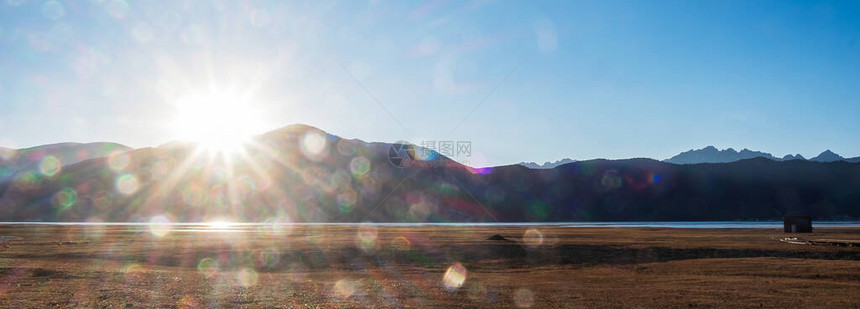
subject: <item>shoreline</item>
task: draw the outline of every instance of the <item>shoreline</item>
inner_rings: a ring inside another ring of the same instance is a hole
[[[306,226],[318,225],[323,226],[339,225],[352,226],[366,225],[385,226],[476,226],[527,226],[596,227],[606,226],[623,227],[668,227],[681,225],[709,227],[718,226],[760,226],[764,227],[777,226],[782,226],[783,220],[759,220],[757,221],[582,221],[560,222],[287,222],[281,221],[265,222],[230,222],[216,221],[210,222],[202,221],[180,222],[102,222],[80,221],[73,222],[17,221],[0,222],[0,225],[101,225],[109,226],[114,225],[148,225],[152,224],[169,225],[233,226],[287,225]],[[813,224],[828,227],[855,227],[860,228],[860,220],[812,220]]]

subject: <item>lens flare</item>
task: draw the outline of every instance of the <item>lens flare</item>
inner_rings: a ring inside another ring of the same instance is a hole
[[[487,175],[491,173],[492,173],[493,168],[491,167],[485,167],[481,168],[470,168],[468,169],[471,173],[481,175]]]
[[[111,170],[118,172],[124,170],[129,164],[130,160],[128,154],[121,152],[114,152],[109,155],[108,160],[108,165]]]
[[[348,213],[351,212],[357,201],[357,194],[354,189],[349,188],[338,194],[337,199],[339,210],[344,213]]]
[[[53,156],[48,156],[44,157],[41,161],[39,165],[39,171],[44,175],[48,177],[52,177],[56,174],[60,172],[62,167],[60,160]]]
[[[139,264],[130,264],[123,269],[123,273],[126,280],[132,283],[138,283],[144,281],[146,276],[146,271],[145,267]]]
[[[530,290],[525,288],[521,288],[516,291],[513,297],[515,305],[519,308],[529,308],[533,306],[535,301],[534,297],[534,293]]]
[[[321,160],[324,156],[327,145],[326,136],[325,138],[324,134],[316,131],[309,131],[301,138],[300,145],[301,150],[304,155],[309,159],[315,161]]]
[[[22,191],[32,191],[40,189],[42,184],[42,178],[35,172],[25,172],[17,175],[13,181],[13,185],[18,189]]]
[[[528,229],[524,234],[523,238],[523,242],[530,247],[535,247],[539,246],[543,244],[544,240],[543,234],[539,231],[535,229]]]
[[[260,226],[259,232],[264,235],[275,236],[282,236],[290,234],[293,226],[291,220],[285,215],[279,217],[273,218],[269,218],[265,220],[265,224]]]
[[[170,233],[172,229],[171,222],[169,219],[164,216],[155,216],[150,219],[148,223],[148,227],[150,234],[151,234],[157,237],[161,237],[165,236]]]
[[[351,156],[355,155],[356,150],[358,146],[357,143],[351,140],[346,139],[342,139],[337,143],[336,147],[339,153],[344,156]]]
[[[649,182],[652,184],[659,184],[661,181],[661,177],[660,175],[656,173],[652,173],[649,178]]]
[[[216,260],[212,258],[207,257],[202,259],[198,262],[197,267],[198,272],[202,274],[208,278],[212,276],[218,272],[220,266]]]
[[[256,252],[256,261],[258,266],[270,268],[275,267],[279,263],[281,255],[277,249],[273,248],[268,248],[264,250]]]
[[[449,291],[454,291],[458,289],[463,285],[467,278],[467,270],[463,265],[459,263],[455,263],[447,269],[443,277],[443,286]]]
[[[137,191],[138,187],[138,181],[136,176],[128,173],[119,176],[116,180],[116,184],[115,185],[118,192],[125,195],[129,195]]]
[[[355,283],[353,281],[346,279],[341,279],[336,282],[334,286],[334,296],[340,299],[345,299],[351,296],[355,293],[356,289]]]
[[[369,171],[371,167],[370,162],[365,156],[359,156],[352,159],[350,163],[350,170],[354,177],[359,178],[365,175]]]
[[[168,159],[163,159],[155,162],[150,168],[150,175],[155,179],[159,179],[167,176],[170,171],[172,170],[173,164],[172,160]]]
[[[376,227],[371,225],[366,225],[362,224],[358,229],[356,237],[356,245],[364,251],[366,252],[370,252],[375,250],[377,246],[378,231]]]
[[[63,209],[69,208],[77,203],[77,195],[76,191],[67,187],[60,190],[54,194],[51,201],[54,206]]]
[[[395,250],[409,250],[412,248],[412,244],[410,240],[407,238],[403,236],[399,236],[391,240],[391,248]]]
[[[258,276],[257,272],[252,269],[247,268],[240,270],[237,275],[238,283],[243,287],[250,287],[256,285],[258,281]]]

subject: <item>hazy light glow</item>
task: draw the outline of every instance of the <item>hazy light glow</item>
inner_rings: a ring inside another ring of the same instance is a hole
[[[167,217],[159,215],[161,216],[156,216],[151,218],[148,223],[148,228],[151,235],[158,237],[163,237],[170,233],[171,229],[172,229],[171,222]]]
[[[261,126],[261,112],[252,105],[247,95],[230,92],[209,92],[211,93],[190,95],[176,101],[176,114],[172,127],[179,140],[196,143],[200,149],[213,153],[232,154],[241,152],[252,135],[265,131]]]
[[[523,241],[527,246],[532,247],[536,247],[541,245],[544,243],[544,239],[543,234],[539,231],[535,229],[528,229],[524,234]]]
[[[207,223],[207,226],[216,229],[227,229],[235,225],[235,223],[228,221],[218,220],[220,221],[212,221]]]
[[[443,285],[447,290],[452,291],[459,289],[463,285],[467,278],[468,271],[463,265],[459,263],[455,263],[447,269],[443,277],[442,281]]]
[[[351,280],[345,279],[341,279],[336,282],[334,286],[334,296],[340,299],[344,299],[348,298],[353,295],[356,291],[356,284]]]
[[[130,161],[128,154],[119,151],[115,151],[110,154],[108,158],[108,165],[111,170],[116,171],[121,171],[125,169],[129,165]]]
[[[302,152],[308,159],[318,161],[325,157],[324,156],[327,144],[326,138],[324,134],[320,132],[314,131],[309,131],[302,137],[300,146]]]
[[[535,298],[534,293],[530,290],[525,288],[521,288],[516,291],[513,297],[515,304],[518,308],[529,308],[533,306],[535,302]]]
[[[138,190],[139,183],[137,179],[134,174],[127,173],[119,176],[116,180],[116,187],[118,192],[128,196]]]
[[[52,196],[52,205],[62,208],[60,209],[65,209],[70,207],[74,205],[77,201],[77,195],[76,191],[67,187],[60,190]]]
[[[257,272],[250,268],[246,268],[239,271],[237,275],[237,279],[239,284],[243,287],[250,287],[256,285],[258,281],[258,276]]]
[[[219,263],[215,259],[208,257],[201,259],[198,263],[197,268],[200,273],[204,275],[208,278],[217,273],[219,268]]]
[[[49,177],[53,177],[55,174],[59,173],[62,168],[62,165],[59,160],[53,156],[49,155],[42,159],[39,165],[39,169],[42,174]]]

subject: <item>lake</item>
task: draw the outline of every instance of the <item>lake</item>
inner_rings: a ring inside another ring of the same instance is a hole
[[[223,228],[238,229],[277,225],[291,225],[306,226],[310,225],[353,226],[365,225],[398,227],[439,226],[544,226],[571,227],[603,227],[607,228],[628,227],[681,228],[783,228],[783,221],[632,221],[630,222],[492,222],[470,223],[376,223],[372,222],[356,223],[251,223],[227,223],[183,222],[158,223],[138,222],[2,222],[0,225],[53,225],[64,226],[68,225],[99,226],[144,226],[157,225],[192,228]],[[813,221],[813,227],[860,227],[860,221]]]

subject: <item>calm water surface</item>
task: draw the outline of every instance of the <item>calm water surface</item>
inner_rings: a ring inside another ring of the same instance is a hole
[[[670,222],[648,221],[639,221],[635,222],[524,222],[520,223],[512,222],[486,223],[373,223],[369,222],[361,223],[180,223],[174,222],[166,223],[128,222],[2,222],[0,225],[54,225],[63,226],[67,225],[106,226],[150,226],[154,224],[187,228],[191,229],[198,228],[223,228],[238,229],[277,225],[284,225],[311,226],[315,225],[350,226],[368,225],[379,226],[407,227],[422,226],[452,226],[456,227],[475,226],[547,226],[570,227],[604,227],[608,228],[623,227],[651,227],[674,228],[781,228],[783,225],[782,221],[678,221]],[[813,221],[813,227],[860,227],[860,221]]]

